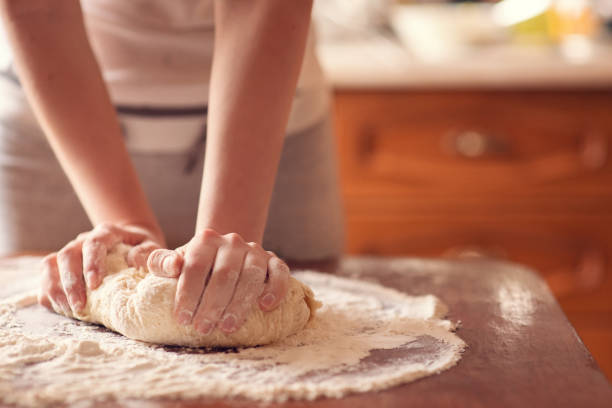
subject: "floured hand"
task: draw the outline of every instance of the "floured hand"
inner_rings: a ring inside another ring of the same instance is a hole
[[[206,229],[196,235],[185,245],[173,251],[162,249],[152,252],[148,260],[148,270],[160,276],[178,278],[173,315],[181,325],[193,325],[197,331],[205,335],[211,333],[215,327],[226,333],[235,332],[243,325],[253,304],[257,303],[262,311],[273,311],[281,302],[287,293],[289,282],[289,267],[272,252],[266,251],[258,244],[244,241],[240,235],[233,233],[222,235],[210,229]]]
[[[43,275],[38,300],[40,304],[55,312],[67,315],[72,315],[83,310],[87,302],[85,284],[90,290],[98,287],[106,274],[105,265],[106,256],[117,243],[125,243],[133,246],[126,255],[126,261],[129,266],[144,267],[151,252],[160,248],[163,243],[163,239],[145,227],[133,225],[124,225],[108,223],[102,223],[90,231],[80,234],[56,253],[52,253],[43,259]]]

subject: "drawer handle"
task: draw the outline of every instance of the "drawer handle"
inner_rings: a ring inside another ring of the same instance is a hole
[[[448,144],[452,153],[469,159],[477,159],[489,155],[494,155],[507,154],[509,149],[507,144],[499,138],[493,135],[476,130],[466,130],[455,134],[450,135],[450,142]]]
[[[446,258],[457,259],[495,259],[502,260],[507,259],[507,255],[504,250],[500,247],[476,245],[466,245],[462,246],[455,246],[443,251],[442,256]]]
[[[606,255],[603,250],[596,248],[587,248],[581,254],[577,264],[574,268],[566,268],[554,271],[546,276],[546,279],[553,292],[557,297],[561,297],[577,293],[587,293],[597,289],[602,285],[605,280],[607,265]]]
[[[608,142],[606,137],[604,134],[597,132],[593,132],[585,135],[582,145],[582,148],[580,153],[582,164],[588,169],[594,170],[604,167],[607,161],[608,155]]]

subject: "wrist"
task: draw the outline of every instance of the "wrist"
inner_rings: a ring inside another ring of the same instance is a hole
[[[248,222],[246,219],[245,222],[236,222],[236,219],[225,219],[222,217],[204,217],[199,217],[196,227],[196,234],[202,233],[206,230],[212,230],[221,235],[232,233],[237,233],[246,241],[261,244],[263,239],[263,229],[257,227],[254,222]]]
[[[163,247],[167,246],[166,245],[165,237],[159,225],[155,220],[151,221],[141,220],[130,220],[128,221],[121,221],[116,223],[117,225],[127,227],[134,227],[143,230],[149,237],[153,241]]]

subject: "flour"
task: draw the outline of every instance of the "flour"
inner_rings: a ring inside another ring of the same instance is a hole
[[[25,406],[49,406],[56,403],[81,403],[116,399],[180,398],[189,399],[201,397],[217,398],[240,397],[263,401],[284,401],[288,399],[312,399],[323,396],[340,397],[348,393],[378,390],[414,380],[450,368],[459,360],[465,344],[454,332],[454,324],[442,318],[446,311],[445,306],[434,296],[412,297],[376,284],[311,272],[300,272],[293,275],[311,287],[324,305],[302,331],[274,344],[248,349],[213,350],[156,346],[129,339],[100,327],[47,312],[36,304],[32,293],[10,293],[11,297],[0,302],[0,401]]]

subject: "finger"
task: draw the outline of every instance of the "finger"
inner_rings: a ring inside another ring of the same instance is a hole
[[[283,261],[276,257],[271,257],[268,262],[268,275],[264,290],[259,299],[260,308],[265,311],[271,311],[277,307],[285,296],[287,292],[289,284],[289,268]]]
[[[43,275],[41,289],[41,298],[46,298],[50,306],[49,308],[59,314],[70,316],[71,313],[69,304],[61,284],[57,263],[56,254],[52,254],[44,258],[43,263]],[[44,306],[46,302],[42,302],[43,306]]]
[[[194,245],[192,250],[185,255],[185,259],[177,285],[177,289],[175,297],[175,302],[174,315],[179,324],[186,325],[191,323],[205,288],[217,251],[217,247],[212,245]]]
[[[82,243],[77,241],[72,241],[59,251],[57,255],[57,264],[59,271],[59,275],[63,289],[73,312],[80,312],[84,308],[86,301],[86,296],[85,285],[83,275]]]
[[[167,249],[156,249],[149,254],[147,261],[147,267],[150,272],[158,276],[171,278],[175,278],[180,275],[183,262],[183,257],[178,252]]]
[[[127,258],[127,262],[128,266],[133,267],[143,268],[147,266],[148,259],[150,254],[154,251],[161,248],[158,244],[150,240],[147,240],[133,247],[128,251]]]
[[[44,292],[40,291],[39,292],[37,298],[38,303],[42,306],[49,310],[53,311],[53,308],[48,296]]]
[[[90,289],[94,289],[98,287],[102,281],[105,275],[105,261],[108,250],[120,241],[120,237],[106,229],[100,229],[94,231],[83,243],[82,248],[83,266],[84,274],[87,285]]]
[[[212,331],[223,314],[232,297],[239,278],[246,253],[249,247],[244,242],[237,234],[227,234],[227,244],[220,247],[217,253],[209,282],[205,289],[199,306],[194,317],[194,327],[201,333],[205,335]]]
[[[268,255],[263,251],[249,250],[246,255],[242,271],[236,286],[235,292],[220,321],[219,328],[226,333],[231,333],[239,329],[244,323],[254,304],[263,291],[268,261]]]

